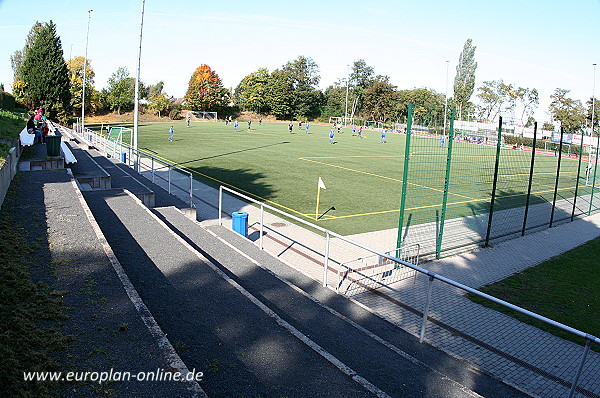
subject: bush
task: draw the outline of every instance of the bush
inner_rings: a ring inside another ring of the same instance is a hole
[[[183,119],[183,115],[182,117],[181,112],[179,109],[172,109],[169,114],[169,118],[172,120],[179,120]]]
[[[15,108],[16,108],[16,102],[15,97],[11,94],[7,92],[3,91],[0,91],[0,109],[11,110]]]

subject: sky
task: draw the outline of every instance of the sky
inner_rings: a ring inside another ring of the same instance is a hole
[[[218,73],[226,87],[235,88],[244,77],[262,67],[272,71],[302,55],[310,57],[319,65],[322,90],[348,74],[348,68],[355,60],[364,59],[378,74],[389,76],[392,83],[400,89],[427,87],[452,97],[452,86],[460,53],[466,40],[471,37],[476,48],[476,88],[489,79],[539,90],[540,104],[535,116],[539,122],[549,121],[548,107],[551,95],[557,87],[570,90],[570,97],[585,102],[596,93],[595,63],[600,63],[600,44],[597,27],[600,19],[600,0],[524,0],[484,1],[478,0],[432,1],[378,0],[363,1],[343,0],[307,0],[300,2],[266,0],[205,2],[186,0],[146,0],[144,13],[140,77],[148,85],[164,80],[166,93],[177,98],[184,96],[191,75],[199,65],[207,64]],[[127,67],[131,76],[135,76],[139,44],[142,0],[0,0],[0,81],[9,92],[14,79],[9,56],[23,48],[28,32],[36,21],[56,23],[66,60],[85,54],[89,9],[93,9],[89,25],[88,57],[95,74],[94,85],[98,89],[105,87],[110,76],[121,66]],[[476,91],[471,100],[476,102]]]

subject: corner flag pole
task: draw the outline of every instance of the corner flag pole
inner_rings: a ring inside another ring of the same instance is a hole
[[[321,178],[322,177],[319,177],[318,184],[317,197],[316,204],[315,221],[319,220],[318,219],[319,214],[320,196],[320,192],[321,188],[324,189],[326,189],[326,187]]]

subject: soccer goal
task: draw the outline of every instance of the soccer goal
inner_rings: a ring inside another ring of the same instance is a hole
[[[190,119],[188,120],[191,122],[216,122],[218,121],[217,112],[195,111],[188,111],[186,114],[186,120]]]
[[[343,124],[344,118],[345,117],[331,117],[333,116],[329,117],[329,124]]]
[[[383,128],[383,124],[382,122],[374,121],[368,121],[368,120],[364,122],[364,127],[368,129],[379,129]]]
[[[456,140],[475,144],[496,146],[498,143],[498,133],[494,131],[488,131],[484,130],[474,131],[458,129],[454,131]],[[504,138],[502,135],[500,144],[504,146]]]

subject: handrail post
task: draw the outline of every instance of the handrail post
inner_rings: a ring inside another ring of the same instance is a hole
[[[423,313],[422,324],[421,326],[419,342],[422,343],[424,339],[426,326],[427,322],[430,304],[431,300],[432,288],[434,277],[430,275],[429,277],[427,294],[425,307]]]
[[[325,255],[324,266],[323,283],[323,287],[327,287],[327,280],[328,266],[329,260],[330,240],[330,235],[328,231],[326,233],[326,242]]]
[[[171,166],[169,163],[168,168],[168,193],[171,194]]]
[[[218,212],[219,226],[222,226],[222,203],[223,191],[223,187],[222,184],[219,188],[219,197]]]
[[[194,207],[193,198],[193,177],[192,173],[189,174],[190,178],[190,207],[192,208]]]
[[[263,250],[264,250],[263,242],[264,226],[264,206],[261,202],[261,206],[260,225],[260,249]]]
[[[575,378],[573,381],[569,395],[569,398],[573,397],[581,374],[586,360],[587,355],[590,349],[591,343],[591,339],[587,338],[589,339],[586,339],[586,344],[584,350],[583,356],[578,368]]]
[[[152,181],[154,184],[155,180],[155,176],[154,161],[154,157],[151,157],[151,161],[152,177]]]

